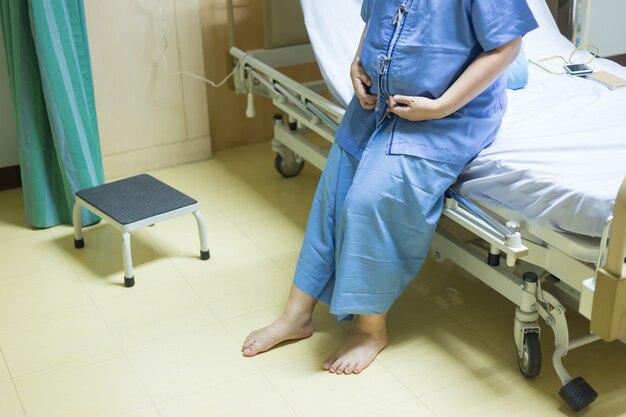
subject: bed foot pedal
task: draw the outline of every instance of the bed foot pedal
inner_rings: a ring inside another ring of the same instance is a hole
[[[598,396],[597,392],[581,377],[577,377],[563,386],[559,392],[559,394],[568,405],[575,411],[579,411],[583,409],[593,402]]]

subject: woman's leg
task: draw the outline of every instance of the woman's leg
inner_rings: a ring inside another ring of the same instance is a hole
[[[355,314],[359,316],[354,331],[340,348],[322,365],[334,373],[358,373],[367,366],[386,345],[385,323],[386,313],[420,269],[428,251],[442,209],[444,193],[460,173],[463,166],[432,161],[410,156],[385,154],[389,133],[383,130],[383,134],[374,134],[360,162],[344,204],[337,231],[336,274],[331,303],[331,313],[338,315]]]
[[[313,308],[319,299],[330,304],[330,298],[334,284],[335,262],[336,219],[340,215],[346,193],[350,186],[358,161],[351,157],[337,145],[333,145],[317,189],[311,210],[303,244],[297,265],[293,283],[284,312],[277,320],[268,326],[251,333],[244,342],[242,350],[245,356],[252,356],[267,350],[284,341],[309,337],[313,331],[312,316]]]

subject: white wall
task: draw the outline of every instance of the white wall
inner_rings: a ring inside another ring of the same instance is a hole
[[[589,43],[599,47],[601,56],[610,56],[626,54],[626,0],[586,0],[587,4],[585,22],[583,29],[583,39],[585,43]]]
[[[15,117],[7,71],[4,43],[2,32],[0,30],[0,168],[18,165],[19,163],[17,145],[17,137]]]
[[[105,176],[111,178],[207,158],[211,155],[206,90],[205,84],[192,79],[166,75],[161,64],[162,29],[157,0],[85,0],[85,6],[94,80],[94,84]],[[205,74],[198,0],[162,0],[165,12],[169,45],[167,60],[171,71],[184,70],[201,75]]]

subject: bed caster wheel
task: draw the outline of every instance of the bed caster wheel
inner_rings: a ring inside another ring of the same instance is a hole
[[[280,154],[276,154],[275,163],[275,167],[280,174],[285,177],[288,178],[297,176],[302,170],[304,166],[304,161],[300,158],[294,158],[294,162],[286,162]]]
[[[523,341],[523,345],[521,355],[518,354],[518,365],[521,372],[526,378],[531,378],[537,376],[541,370],[542,360],[541,345],[540,347],[539,333],[525,333]]]
[[[583,409],[593,402],[598,396],[597,392],[581,377],[577,377],[563,386],[559,392],[559,394],[563,399],[575,412]]]

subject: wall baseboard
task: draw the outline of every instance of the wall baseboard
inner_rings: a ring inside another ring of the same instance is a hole
[[[623,66],[626,66],[626,54],[621,54],[623,55],[618,55],[610,57],[606,57],[609,59],[614,61]]]
[[[0,168],[0,191],[21,187],[21,180],[20,169],[19,165],[15,165],[17,166],[12,166]]]

